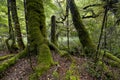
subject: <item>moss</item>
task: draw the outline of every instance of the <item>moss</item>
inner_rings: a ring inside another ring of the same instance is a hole
[[[12,0],[11,3],[12,7],[11,5],[11,9],[12,17],[14,24],[15,35],[17,39],[17,43],[19,47],[20,50],[22,50],[26,47],[25,46],[23,42],[21,32],[20,25],[18,17],[16,4],[16,0]]]
[[[79,76],[80,76],[78,71],[76,67],[76,64],[73,62],[70,67],[66,74],[65,80],[80,80]]]
[[[26,55],[26,49],[24,50],[18,54],[5,61],[0,64],[0,73],[2,73],[4,71],[10,66],[14,64],[15,64],[15,63],[18,59],[24,57],[22,56]]]
[[[92,41],[88,33],[88,32],[85,27],[83,23],[79,14],[79,12],[75,3],[74,0],[70,0],[69,4],[70,6],[70,10],[72,15],[72,19],[75,27],[78,33],[79,38],[84,50],[84,51],[87,55],[88,56],[92,57],[91,56],[93,57],[91,58],[95,57],[96,53],[96,51],[97,47],[95,45]],[[107,53],[103,56],[105,57],[114,61],[115,61],[120,64],[120,59],[110,53],[106,52]],[[102,49],[99,53],[100,57],[100,59],[102,59],[104,51],[103,53]],[[115,63],[114,65],[116,65]]]
[[[13,54],[7,54],[9,55],[1,56],[0,57],[0,61],[4,60],[13,56],[15,55]]]
[[[37,75],[39,77],[51,67],[51,65],[53,65],[54,64],[54,61],[53,62],[52,56],[49,47],[46,44],[43,44],[39,46],[39,51],[40,53],[38,54],[38,65],[35,67],[35,73],[33,73],[32,77],[30,77],[31,80],[34,80],[34,77]],[[33,75],[36,74],[36,75]],[[33,78],[32,78],[33,77]]]
[[[95,77],[96,79],[100,79],[101,78],[105,80],[115,80],[112,72],[110,68],[109,70],[109,68],[105,63],[101,61],[97,61],[96,63],[90,62],[87,70],[91,76]]]
[[[109,65],[113,67],[117,67],[120,68],[120,63],[119,63],[115,61],[110,60],[106,62],[110,64]]]
[[[59,80],[60,78],[59,73],[56,71],[54,71],[53,74],[53,76],[55,80]]]
[[[16,57],[13,57],[11,58],[6,61],[5,61],[1,64],[0,65],[0,72],[4,71],[6,69],[11,65],[15,63],[16,59]]]
[[[54,44],[52,42],[48,42],[47,40],[47,42],[50,48],[51,46],[55,51],[61,55],[62,53],[58,47]]]
[[[106,52],[105,56],[109,59],[113,60],[119,63],[120,65],[120,59],[113,55],[113,54]]]
[[[36,73],[34,73],[29,76],[29,80],[38,80],[38,77]]]

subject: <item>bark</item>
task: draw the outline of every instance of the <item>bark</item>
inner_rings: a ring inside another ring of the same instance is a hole
[[[57,46],[56,33],[56,17],[53,15],[51,18],[51,42],[55,44]]]
[[[26,17],[28,19],[26,19],[28,30],[28,40],[29,44],[28,42],[29,46],[28,45],[29,49],[29,52],[32,54],[36,54],[34,53],[38,54],[38,64],[35,69],[35,73],[33,73],[30,77],[31,80],[36,80],[37,78],[37,76],[39,76],[43,74],[48,68],[49,70],[49,68],[53,62],[53,61],[50,50],[48,46],[47,40],[46,37],[46,30],[45,17],[43,4],[43,0],[26,0],[26,10],[27,8]]]
[[[15,44],[14,30],[13,30],[11,18],[11,1],[9,0],[7,0],[8,14],[8,22],[9,32],[9,36],[7,40],[6,38],[6,44],[9,51],[9,52],[13,52],[13,48]],[[12,44],[10,46],[9,41],[12,40]]]
[[[77,30],[80,41],[82,44],[86,54],[94,53],[96,49],[96,47],[92,41],[83,23],[80,16],[77,8],[75,4],[74,0],[69,0],[69,4],[71,13],[74,26],[76,29]]]
[[[72,17],[73,23],[78,33],[79,38],[84,50],[86,54],[91,55],[89,56],[93,55],[94,58],[96,54],[96,48],[97,48],[93,42],[92,41],[84,25],[82,21],[78,10],[74,1],[75,0],[69,0],[69,4]],[[110,53],[106,52],[104,55],[104,51],[101,50],[99,53],[101,57],[105,56],[105,57],[114,61],[118,63],[120,63],[120,59]]]
[[[66,12],[67,18],[66,22],[67,32],[67,40],[68,52],[70,49],[70,45],[69,36],[70,32],[69,27],[69,6],[68,1],[70,0],[66,0]]]
[[[11,0],[11,7],[12,17],[14,24],[15,32],[16,36],[19,49],[22,50],[26,47],[25,46],[23,42],[22,37],[20,26],[19,20],[18,17],[16,4],[16,0]]]

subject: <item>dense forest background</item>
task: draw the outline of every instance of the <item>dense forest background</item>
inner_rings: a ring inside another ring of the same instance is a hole
[[[119,80],[120,78],[120,20],[120,0],[0,0],[0,79],[3,80],[43,80]]]

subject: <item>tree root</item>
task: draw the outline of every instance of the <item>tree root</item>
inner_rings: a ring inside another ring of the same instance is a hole
[[[2,61],[6,59],[14,56],[14,54],[7,54],[9,55],[1,56],[0,57],[0,61]]]
[[[11,58],[5,61],[0,64],[0,73],[1,73],[7,69],[7,68],[16,63],[16,61],[20,58],[21,58],[26,55],[26,49],[24,50]]]

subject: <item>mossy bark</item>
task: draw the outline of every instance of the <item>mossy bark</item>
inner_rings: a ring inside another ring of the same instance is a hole
[[[38,55],[38,65],[35,69],[35,73],[30,77],[31,80],[35,80],[35,76],[37,75],[38,76],[42,75],[43,73],[44,72],[50,67],[53,62],[53,61],[50,50],[48,46],[48,44],[46,38],[46,32],[45,17],[44,12],[43,1],[41,0],[26,0],[27,8],[26,6],[27,11],[26,15],[27,17],[28,35],[29,49],[31,54],[33,54],[37,53]]]
[[[14,30],[13,30],[11,16],[11,1],[9,0],[7,0],[8,14],[8,23],[9,31],[9,35],[8,39],[6,39],[5,43],[6,41],[6,45],[7,47],[9,52],[13,52],[13,47],[15,44]],[[12,44],[10,46],[9,41],[12,40]]]
[[[23,42],[21,32],[20,25],[18,17],[16,4],[16,0],[11,0],[11,7],[12,17],[14,24],[15,32],[16,36],[19,49],[22,50],[26,47],[25,46]]]
[[[8,54],[10,55],[0,56],[0,61],[2,61],[15,55],[13,54]]]
[[[78,34],[80,41],[82,44],[85,51],[85,53],[90,54],[90,53],[94,53],[96,49],[94,48],[96,48],[91,39],[88,33],[88,32],[85,27],[83,23],[79,14],[79,12],[76,5],[75,4],[74,0],[69,0],[69,4],[72,17],[73,23],[78,33]],[[92,50],[91,51],[91,49],[92,49]]]
[[[83,46],[83,48],[86,54],[92,56],[92,54],[94,58],[96,54],[96,49],[97,47],[96,46],[92,41],[88,33],[88,32],[85,27],[81,19],[79,12],[75,3],[74,0],[69,0],[69,4],[72,17],[73,23],[78,33],[79,38],[81,43]],[[110,53],[106,52],[106,54],[104,56],[110,59],[119,63],[120,63],[120,59],[116,57]],[[100,55],[103,55],[105,53],[103,51],[99,51]]]

